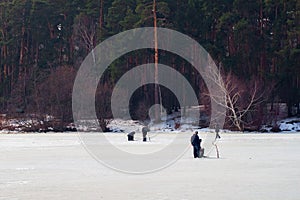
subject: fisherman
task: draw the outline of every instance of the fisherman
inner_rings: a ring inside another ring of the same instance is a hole
[[[142,129],[143,138],[143,142],[146,142],[147,140],[147,133],[151,130],[147,127],[149,126],[144,126]]]
[[[201,145],[202,140],[199,138],[198,133],[198,131],[194,131],[196,132],[192,135],[191,139],[191,143],[193,147],[193,150],[194,158],[198,158],[202,157],[203,155],[201,156],[202,152],[200,155]]]
[[[134,141],[134,137],[135,131],[133,131],[127,134],[128,140],[129,141]]]

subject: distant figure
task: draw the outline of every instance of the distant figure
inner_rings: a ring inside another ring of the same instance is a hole
[[[151,130],[146,126],[145,126],[142,128],[143,140],[145,143],[147,140],[147,132]]]
[[[134,141],[134,136],[135,132],[133,131],[129,133],[128,132],[127,138],[128,136],[128,141]]]
[[[193,150],[194,158],[198,158],[202,157],[202,153],[200,152],[201,150],[201,144],[202,140],[200,139],[198,135],[198,131],[197,131],[192,135],[191,139],[191,143],[193,147]]]
[[[175,126],[174,127],[176,130],[180,128],[180,123],[179,122],[175,122]]]
[[[220,139],[221,138],[219,134],[220,129],[219,128],[218,124],[216,124],[215,129],[216,136],[215,139]]]
[[[219,155],[219,151],[217,145],[217,139],[220,139],[221,138],[219,134],[220,129],[219,128],[218,124],[216,124],[215,129],[216,136],[215,137],[215,141],[213,142],[213,146],[214,145],[216,149],[217,157],[217,158],[221,157]]]

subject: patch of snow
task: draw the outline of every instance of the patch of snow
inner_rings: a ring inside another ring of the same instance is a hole
[[[190,131],[195,129],[199,129],[200,127],[195,124],[198,124],[197,120],[192,118],[180,118],[180,113],[178,112],[170,115],[168,115],[162,118],[162,122],[158,123],[154,123],[151,120],[148,124],[151,133],[161,132],[175,132]],[[109,123],[108,128],[113,132],[120,133],[124,133],[122,132],[128,133],[132,131],[140,132],[143,126],[144,126],[143,122],[132,120],[114,119]],[[176,125],[180,125],[177,128]]]
[[[287,118],[289,119],[281,120],[279,123],[279,127],[282,131],[289,132],[300,132],[300,118]]]

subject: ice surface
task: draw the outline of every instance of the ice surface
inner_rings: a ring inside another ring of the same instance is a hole
[[[215,152],[211,152],[211,158],[196,159],[192,158],[192,148],[183,157],[170,167],[156,173],[140,175],[123,174],[107,168],[93,159],[86,151],[81,144],[77,134],[0,134],[0,199],[44,200],[95,199],[137,199],[156,200],[170,199],[174,200],[193,199],[203,199],[218,200],[222,199],[239,200],[248,200],[252,199],[267,200],[281,199],[288,200],[298,200],[300,195],[300,155],[300,134],[235,134],[223,133],[218,144],[221,158],[215,159]],[[160,145],[165,145],[172,134],[165,134],[155,138],[156,142],[143,143],[139,141],[131,143],[126,142],[125,134],[112,134],[108,136],[120,146],[129,147],[133,150],[141,148],[155,148]]]

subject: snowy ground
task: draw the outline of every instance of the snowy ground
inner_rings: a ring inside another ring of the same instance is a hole
[[[300,155],[300,134],[223,134],[218,146],[219,146],[221,159],[215,159],[211,154],[212,158],[196,159],[192,158],[192,148],[183,157],[170,167],[156,173],[141,175],[133,175],[120,173],[107,168],[93,159],[81,145],[77,134],[68,134],[16,134],[10,135],[0,134],[0,199],[6,200],[21,199],[29,200],[50,199],[66,199],[133,199],[160,200],[209,199],[214,200],[227,199],[248,200],[252,199],[267,200],[282,199],[286,200],[299,199],[300,193]],[[146,145],[141,142],[129,143],[121,141],[125,148],[129,145],[133,148],[142,148]],[[124,134],[111,134],[110,137],[123,141]],[[157,147],[158,143],[153,142],[153,147]],[[147,148],[151,147],[152,143],[148,142]],[[166,139],[171,134],[165,134]],[[159,137],[164,141],[164,135]]]

